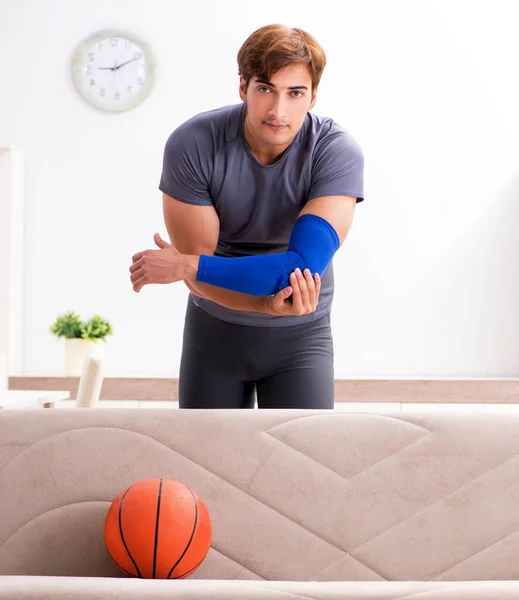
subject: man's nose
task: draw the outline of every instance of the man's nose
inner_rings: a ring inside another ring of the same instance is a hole
[[[272,102],[269,112],[270,116],[279,121],[283,121],[286,116],[286,103],[285,99],[280,96],[275,96]]]

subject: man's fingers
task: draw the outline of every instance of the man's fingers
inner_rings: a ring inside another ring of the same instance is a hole
[[[316,307],[317,302],[316,293],[316,288],[314,279],[309,269],[304,269],[304,275],[305,279],[308,290],[308,298],[309,304],[308,308],[310,312],[314,312]]]
[[[303,308],[303,314],[307,314],[310,310],[311,306],[310,305],[310,295],[307,283],[305,276],[300,269],[296,269],[296,274],[298,282],[301,292],[301,297]]]
[[[159,234],[157,233],[155,233],[154,238],[154,240],[157,246],[162,249],[170,246],[170,244],[163,240]]]
[[[311,292],[315,291],[315,282],[313,277],[309,269],[305,269],[304,274],[304,275],[308,289]]]
[[[132,273],[138,270],[142,267],[143,263],[142,258],[140,258],[130,266],[129,271]]]
[[[133,290],[138,293],[147,282],[145,276],[142,276],[136,280],[133,284]]]
[[[290,276],[290,280],[291,286],[293,290],[292,301],[292,309],[295,314],[302,315],[304,309],[301,289],[300,282],[294,271]]]
[[[132,272],[130,279],[132,283],[133,284],[141,278],[145,277],[145,274],[144,269],[140,268]]]
[[[144,256],[150,252],[150,250],[145,250],[140,252],[139,252],[132,257],[132,262],[136,262],[140,260]]]
[[[292,287],[288,286],[275,294],[273,300],[272,300],[275,310],[279,311],[284,312],[286,299],[289,297],[292,292]]]

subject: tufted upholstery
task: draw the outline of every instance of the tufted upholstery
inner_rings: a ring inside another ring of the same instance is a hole
[[[0,412],[0,598],[7,597],[5,590],[37,588],[42,597],[67,598],[65,586],[76,586],[77,597],[108,597],[110,586],[124,599],[146,584],[153,598],[174,598],[171,590],[186,591],[179,597],[216,598],[220,587],[224,598],[282,597],[374,599],[413,598],[519,598],[519,582],[511,581],[519,578],[519,417],[508,413],[460,413],[388,414],[303,411],[192,411],[148,409],[44,409]],[[149,476],[183,480],[203,498],[213,519],[213,545],[202,567],[186,582],[121,581],[83,577],[122,577],[105,552],[101,528],[110,502],[130,483]],[[108,586],[101,595],[80,595],[97,587]]]

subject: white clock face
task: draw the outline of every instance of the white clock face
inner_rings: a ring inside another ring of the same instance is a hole
[[[155,66],[153,56],[148,46],[131,34],[112,31],[104,31],[92,36],[80,44],[76,50],[73,62],[73,79],[80,94],[89,102],[98,108],[109,111],[125,111],[135,107],[149,95],[155,82]]]

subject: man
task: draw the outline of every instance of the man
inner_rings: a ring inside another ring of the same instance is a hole
[[[159,189],[163,192],[164,217],[171,244],[154,235],[158,249],[136,253],[130,268],[133,288],[138,293],[145,284],[184,281],[191,292],[186,312],[179,382],[179,408],[253,408],[255,391],[259,408],[334,409],[333,343],[330,320],[334,284],[332,258],[347,236],[357,202],[363,201],[364,154],[355,139],[331,120],[311,114],[326,61],[324,51],[311,35],[299,29],[270,24],[252,33],[238,52],[240,104],[201,113],[178,127],[167,140]]]

